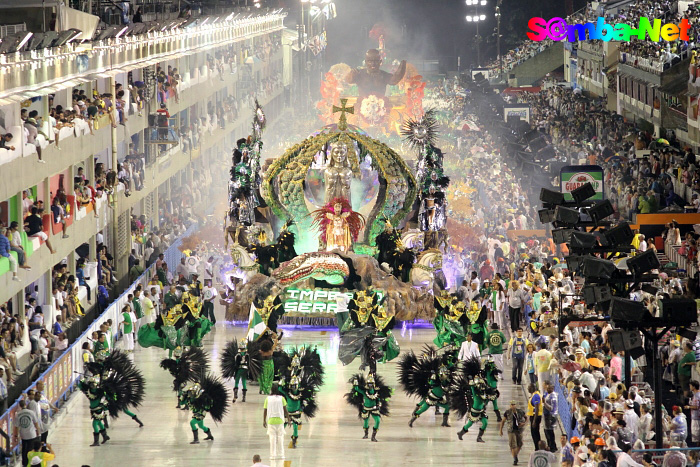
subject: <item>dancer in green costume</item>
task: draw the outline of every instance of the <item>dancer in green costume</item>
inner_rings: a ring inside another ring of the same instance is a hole
[[[315,394],[323,383],[324,371],[320,355],[315,348],[303,347],[299,349],[293,349],[291,355],[286,352],[276,357],[281,361],[280,365],[279,392],[286,398],[287,408],[292,425],[293,431],[289,448],[293,449],[297,447],[298,432],[302,424],[301,415],[305,415],[309,420],[314,417],[318,408],[315,398]],[[286,361],[280,357],[286,357]]]
[[[427,346],[422,356],[417,356],[411,351],[403,354],[399,362],[399,381],[408,395],[421,397],[413,412],[409,424],[410,428],[421,414],[427,411],[431,406],[444,408],[442,426],[448,427],[449,409],[448,390],[453,378],[454,366],[450,366],[450,354],[446,352],[439,353],[435,347]]]
[[[115,418],[122,412],[130,416],[141,426],[143,425],[134,413],[130,412],[128,409],[139,405],[142,401],[145,389],[144,379],[140,372],[123,352],[115,351],[100,361],[87,363],[88,371],[92,374],[83,376],[78,383],[79,387],[90,401],[90,413],[92,420],[94,442],[91,446],[100,446],[99,438],[102,434],[102,445],[110,439],[106,431],[108,427],[106,423],[108,415]]]
[[[497,367],[495,361],[489,357],[484,363],[484,374],[486,382],[490,390],[488,392],[486,396],[484,410],[490,401],[492,403],[494,411],[497,417],[497,421],[500,423],[502,419],[498,404],[498,398],[500,394],[497,389],[498,385],[498,376],[501,372]]]
[[[92,420],[93,436],[94,440],[92,446],[100,446],[100,435],[102,435],[103,445],[110,439],[107,433],[104,425],[104,421],[107,415],[107,404],[104,390],[101,386],[101,377],[97,375],[82,378],[78,383],[79,389],[84,393],[89,400],[90,410],[90,415]]]
[[[266,340],[261,343],[260,350],[260,355],[262,362],[262,370],[259,377],[260,390],[260,394],[270,394],[272,384],[274,377],[275,370],[273,358],[273,350],[274,346],[272,340]]]
[[[209,370],[208,354],[200,348],[194,347],[188,347],[184,348],[179,346],[174,349],[173,354],[175,358],[167,358],[162,360],[160,364],[161,368],[168,370],[173,377],[173,389],[176,393],[178,402],[176,408],[187,409],[186,398],[187,400],[187,390],[191,384],[199,381],[202,375],[206,374]]]
[[[481,367],[481,361],[476,357],[472,357],[464,361],[461,374],[456,375],[455,382],[451,385],[449,393],[451,408],[456,411],[461,418],[469,414],[467,422],[457,434],[459,439],[462,440],[464,435],[475,422],[479,421],[481,424],[477,438],[477,442],[484,442],[483,435],[488,424],[488,418],[485,412],[485,406],[486,400],[491,390],[486,382],[484,372]]]
[[[220,365],[221,363],[222,374],[224,378],[234,378],[234,393],[232,402],[235,403],[238,397],[239,384],[242,384],[242,402],[246,402],[247,385],[247,381],[249,377],[253,380],[258,379],[261,372],[261,363],[259,358],[252,359],[248,349],[247,339],[243,339],[239,342],[234,339],[227,344],[222,354]]]
[[[391,397],[392,389],[386,385],[381,377],[370,372],[365,379],[364,374],[355,374],[350,380],[352,387],[350,392],[345,395],[346,401],[351,405],[358,409],[358,415],[363,421],[364,434],[363,439],[368,439],[369,423],[369,418],[372,417],[374,423],[371,441],[378,442],[376,437],[380,424],[381,416],[388,416],[389,412],[388,399]]]
[[[210,429],[204,425],[204,420],[207,413],[209,413],[215,422],[221,422],[228,408],[228,400],[229,396],[228,391],[224,385],[218,378],[211,375],[203,375],[199,382],[194,383],[187,389],[187,406],[192,412],[192,417],[190,424],[193,434],[193,440],[190,444],[199,444],[199,429],[201,428],[207,436],[204,440],[215,440]]]
[[[466,339],[466,334],[465,327],[469,324],[466,315],[466,304],[458,298],[444,289],[439,295],[435,296],[434,301],[436,312],[436,316],[433,320],[433,324],[437,332],[437,336],[433,341],[438,348],[449,345],[459,347]]]

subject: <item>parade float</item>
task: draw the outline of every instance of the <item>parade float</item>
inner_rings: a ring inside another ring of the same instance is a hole
[[[333,107],[343,98],[356,109],[348,118],[348,123],[365,128],[372,128],[372,135],[396,136],[400,134],[402,123],[410,119],[419,119],[423,114],[423,104],[424,90],[426,83],[415,67],[405,61],[394,60],[391,65],[392,72],[385,71],[380,68],[386,57],[386,52],[383,47],[383,41],[380,36],[380,49],[369,49],[365,54],[364,67],[355,68],[343,63],[333,65],[325,75],[320,88],[321,98],[316,104],[319,119],[326,124],[332,124],[334,120]]]
[[[405,121],[399,130],[416,157],[409,166],[402,156],[382,141],[372,137],[361,127],[348,122],[349,117],[357,114],[357,107],[342,97],[330,109],[339,121],[324,126],[271,161],[261,164],[262,134],[265,124],[264,111],[258,106],[255,111],[252,135],[239,140],[233,155],[226,227],[226,242],[230,260],[224,271],[226,286],[227,320],[249,320],[251,329],[261,322],[261,328],[273,330],[278,322],[293,322],[299,324],[329,324],[329,319],[335,320],[338,307],[352,306],[361,294],[371,293],[377,297],[376,320],[431,319],[435,313],[433,296],[446,287],[441,258],[447,243],[447,199],[445,195],[449,179],[443,175],[441,150],[435,146],[437,124],[431,111]]]

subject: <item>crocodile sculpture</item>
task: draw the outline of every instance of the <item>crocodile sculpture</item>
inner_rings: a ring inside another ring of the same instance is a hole
[[[300,255],[289,261],[283,263],[276,269],[272,273],[272,277],[278,280],[281,285],[287,287],[293,284],[306,279],[311,278],[325,281],[333,285],[338,285],[344,283],[350,273],[349,265],[337,254],[325,252],[313,252]]]

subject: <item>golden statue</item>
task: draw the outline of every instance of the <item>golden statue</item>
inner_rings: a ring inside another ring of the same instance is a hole
[[[339,141],[331,144],[329,157],[330,161],[324,172],[325,194],[325,201],[329,202],[336,198],[346,199],[351,206],[351,180],[353,175],[348,156],[348,147],[346,142]]]

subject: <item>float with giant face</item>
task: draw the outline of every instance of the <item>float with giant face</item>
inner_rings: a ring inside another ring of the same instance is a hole
[[[383,50],[371,49],[365,54],[364,67],[353,68],[343,63],[332,66],[325,76],[321,84],[321,99],[315,104],[321,121],[329,124],[334,121],[333,106],[343,97],[355,108],[355,112],[348,118],[350,123],[372,129],[372,135],[400,135],[402,123],[409,119],[419,119],[423,114],[423,104],[424,90],[426,83],[415,67],[404,60],[392,63],[392,72],[381,70]]]

